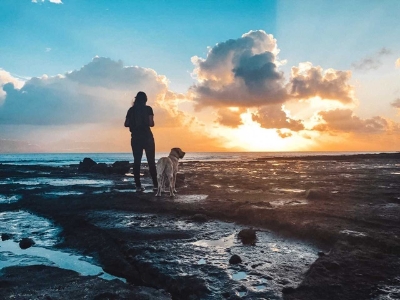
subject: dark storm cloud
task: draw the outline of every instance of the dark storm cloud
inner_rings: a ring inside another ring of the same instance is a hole
[[[354,115],[350,109],[338,109],[329,111],[319,112],[319,116],[324,123],[322,123],[314,127],[313,129],[319,131],[347,132],[379,133],[384,131],[388,129],[389,125],[387,121],[384,118],[377,116],[367,119],[362,119]]]
[[[296,120],[289,118],[279,105],[273,106],[266,106],[259,109],[257,113],[252,115],[253,121],[258,122],[263,128],[270,129],[274,128],[275,129],[288,129],[292,131],[299,131],[304,129],[304,126],[300,120]]]
[[[149,90],[149,99],[154,99],[157,94],[167,90],[165,78],[156,74],[153,70],[136,67],[124,67],[121,61],[115,62],[110,59],[95,57],[93,61],[84,66],[79,70],[68,73],[62,76],[32,78],[26,82],[22,88],[18,89],[12,83],[4,84],[3,89],[6,94],[4,102],[0,107],[0,123],[7,124],[55,125],[81,123],[98,123],[111,122],[125,117],[127,106],[131,104],[131,99],[138,90]]]
[[[391,54],[391,51],[385,48],[382,48],[381,50],[376,53],[372,56],[365,57],[365,58],[359,61],[352,64],[352,65],[354,69],[363,71],[374,70],[378,69],[383,64],[381,60],[381,58],[390,54]]]

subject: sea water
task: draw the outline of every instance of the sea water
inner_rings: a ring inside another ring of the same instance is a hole
[[[98,163],[104,163],[111,164],[117,161],[133,161],[132,153],[126,153],[31,153],[25,154],[21,153],[13,154],[0,154],[0,163],[5,164],[28,165],[38,165],[59,166],[76,164],[83,160],[86,156]],[[246,160],[258,158],[289,157],[315,156],[318,155],[347,155],[367,153],[377,153],[375,152],[313,152],[306,151],[302,152],[187,152],[183,160],[186,161],[213,161],[236,160]],[[156,160],[164,156],[168,156],[168,152],[156,152]],[[147,162],[145,154],[143,155],[142,162]]]

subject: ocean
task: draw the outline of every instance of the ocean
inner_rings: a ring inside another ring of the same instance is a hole
[[[131,153],[32,153],[24,154],[19,153],[15,154],[0,154],[0,164],[27,165],[38,165],[59,166],[77,164],[86,157],[93,159],[96,163],[104,163],[111,164],[117,161],[128,161],[133,162],[133,157]],[[296,157],[322,155],[346,155],[370,153],[379,153],[377,152],[309,152],[304,152],[187,152],[183,160],[184,161],[214,161],[239,160],[246,160],[258,158],[289,157]],[[168,152],[158,152],[156,155],[156,160],[163,156],[167,156]],[[147,162],[145,154],[143,155],[142,162]]]

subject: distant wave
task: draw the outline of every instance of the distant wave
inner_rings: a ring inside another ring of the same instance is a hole
[[[86,157],[90,157],[95,161],[99,163],[105,163],[110,164],[116,161],[128,161],[133,162],[133,158],[131,153],[42,153],[34,153],[30,154],[0,154],[0,163],[18,165],[39,165],[58,166],[78,164],[81,161]],[[239,160],[249,160],[259,158],[271,158],[294,157],[317,156],[330,156],[380,153],[378,152],[187,152],[183,161],[216,161]],[[167,156],[168,152],[158,152],[156,155],[156,160],[163,156]],[[142,162],[146,162],[146,158],[144,154],[143,157]]]

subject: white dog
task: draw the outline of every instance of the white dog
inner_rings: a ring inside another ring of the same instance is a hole
[[[184,157],[185,153],[179,148],[172,148],[168,157],[163,157],[159,159],[156,166],[157,170],[157,175],[158,187],[157,191],[156,196],[160,196],[167,179],[169,183],[170,197],[174,197],[176,192],[175,188],[176,178],[178,170],[178,165],[179,159]]]

